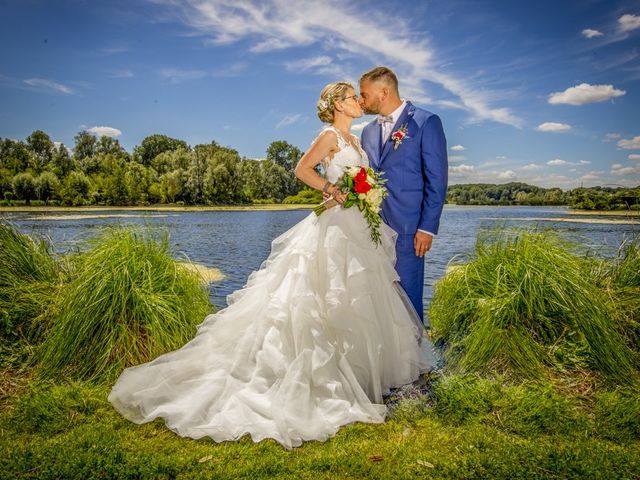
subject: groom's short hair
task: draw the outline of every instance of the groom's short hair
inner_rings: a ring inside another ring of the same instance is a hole
[[[398,82],[397,78],[395,74],[392,70],[387,67],[383,66],[379,66],[365,73],[361,76],[360,81],[367,80],[373,82],[378,81],[382,81],[388,85],[394,88],[397,93],[398,89]]]

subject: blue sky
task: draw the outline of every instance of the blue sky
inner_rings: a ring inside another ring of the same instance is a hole
[[[263,158],[267,147],[273,140],[285,140],[305,150],[322,126],[315,114],[315,104],[322,87],[328,82],[345,79],[356,83],[361,73],[379,64],[390,66],[399,75],[401,95],[442,117],[450,151],[450,183],[525,181],[539,186],[569,188],[607,184],[640,185],[640,0],[508,1],[460,0],[419,1],[193,0],[119,0],[103,2],[76,0],[0,0],[0,137],[23,139],[36,129],[44,130],[55,140],[72,147],[74,134],[83,129],[117,137],[129,152],[147,135],[160,133],[185,140],[192,145],[214,140],[252,158]],[[353,132],[357,134],[372,117],[355,120]]]

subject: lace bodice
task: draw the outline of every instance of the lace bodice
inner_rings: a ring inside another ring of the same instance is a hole
[[[368,157],[362,148],[359,140],[356,136],[352,135],[351,142],[343,138],[342,133],[332,126],[328,126],[321,133],[330,130],[336,133],[339,150],[332,158],[328,157],[322,160],[322,164],[327,180],[333,183],[337,182],[342,176],[347,167],[358,166],[369,167]]]

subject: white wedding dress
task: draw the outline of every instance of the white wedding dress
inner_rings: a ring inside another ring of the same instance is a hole
[[[289,449],[307,440],[325,440],[334,435],[341,426],[354,422],[381,423],[387,413],[382,397],[394,387],[411,383],[423,372],[435,368],[437,359],[416,312],[398,282],[399,278],[394,269],[396,232],[383,223],[381,229],[382,244],[377,247],[371,240],[367,224],[358,208],[333,207],[319,216],[312,213],[273,241],[271,253],[258,270],[250,274],[245,287],[228,296],[228,307],[206,317],[198,327],[196,336],[180,349],[162,355],[150,362],[125,369],[115,384],[108,399],[123,416],[136,423],[145,423],[161,416],[169,428],[181,436],[196,438],[207,436],[218,442],[237,439],[249,432],[254,442],[270,437]],[[368,159],[357,142],[355,148],[336,132],[341,150],[331,159],[323,161],[328,181],[337,182],[346,167],[368,165]]]

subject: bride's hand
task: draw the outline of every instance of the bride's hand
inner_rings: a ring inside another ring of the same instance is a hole
[[[329,191],[329,193],[339,204],[343,204],[346,200],[347,196],[347,194],[342,192],[338,187],[334,185]]]

